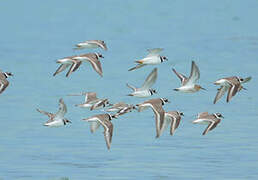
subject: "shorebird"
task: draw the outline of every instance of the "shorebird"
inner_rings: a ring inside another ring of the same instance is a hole
[[[182,118],[180,117],[185,115],[181,112],[177,111],[170,111],[165,113],[165,117],[163,127],[162,125],[160,132],[161,130],[160,134],[162,134],[165,129],[170,125],[170,135],[173,135],[175,131],[178,127],[180,123],[181,119]]]
[[[99,59],[100,58],[105,58],[101,55],[103,54],[97,53],[87,53],[89,54],[84,54],[77,56],[73,57],[72,60],[76,60],[72,67],[71,68],[69,72],[74,72],[78,67],[76,66],[81,66],[79,65],[83,62],[90,62],[90,65],[91,63],[93,69],[102,77],[103,77],[102,67],[100,62]]]
[[[63,71],[70,66],[70,67],[66,75],[66,77],[68,77],[79,68],[83,61],[89,61],[91,64],[94,70],[102,77],[102,69],[100,61],[97,59],[101,58],[105,58],[101,55],[103,54],[95,53],[86,53],[88,54],[83,54],[79,55],[64,57],[66,58],[58,59],[56,62],[59,64],[61,64],[54,74],[52,75],[54,76],[59,73]]]
[[[89,118],[83,119],[84,120],[88,122],[91,122],[91,126],[90,128],[92,133],[94,133],[98,128],[101,124],[104,128],[104,136],[106,143],[108,149],[110,149],[112,139],[113,131],[113,124],[111,122],[112,119],[117,117],[107,114],[99,114],[94,116],[93,116]]]
[[[217,93],[213,102],[214,104],[224,95],[226,91],[228,91],[227,100],[228,103],[234,95],[235,96],[237,92],[238,92],[242,89],[245,89],[241,84],[245,83],[251,80],[251,77],[243,78],[236,76],[232,76],[234,77],[229,77],[220,79],[214,82],[215,85],[220,85],[221,87],[219,88]]]
[[[13,74],[9,72],[2,72],[0,69],[0,94],[8,87],[9,83],[10,82],[6,79],[9,77],[14,75]]]
[[[133,105],[129,105],[129,106],[122,108],[120,110],[119,109],[115,115],[116,117],[120,116],[129,112],[133,112],[131,111],[137,108]]]
[[[135,61],[137,64],[138,65],[128,70],[129,71],[131,71],[142,67],[146,65],[156,65],[161,63],[165,61],[166,60],[168,60],[167,57],[163,56],[160,56],[159,53],[160,52],[164,49],[162,48],[157,48],[153,49],[149,49],[147,50],[149,53],[146,57],[140,60]]]
[[[76,46],[77,47],[73,49],[77,50],[87,48],[99,48],[99,47],[103,49],[103,50],[107,50],[107,47],[104,41],[100,40],[88,40],[77,44]]]
[[[140,112],[149,107],[152,108],[153,111],[155,115],[156,127],[156,138],[159,138],[161,134],[161,127],[163,127],[164,122],[165,112],[163,108],[162,107],[165,103],[169,103],[169,100],[165,98],[158,98],[156,99],[151,99],[144,102],[136,105],[138,108],[138,112]]]
[[[129,96],[142,97],[147,97],[151,96],[155,93],[157,93],[156,90],[152,89],[151,88],[156,81],[157,77],[157,68],[154,68],[150,74],[148,76],[144,82],[144,83],[141,88],[136,88],[128,84],[126,85],[130,88],[134,91],[134,92],[128,95]]]
[[[225,118],[219,113],[208,114],[208,112],[204,112],[199,114],[198,115],[197,119],[192,122],[195,124],[208,124],[207,128],[205,130],[202,134],[203,135],[207,134],[207,133],[215,128],[221,120],[221,118]]]
[[[177,72],[174,68],[172,69],[173,71],[181,81],[181,87],[174,89],[175,91],[179,91],[187,93],[193,93],[199,91],[200,89],[207,90],[201,87],[201,86],[196,84],[200,77],[200,73],[199,69],[195,63],[196,62],[192,61],[191,72],[190,76],[188,78],[182,74]]]
[[[97,94],[94,92],[83,92],[79,94],[70,94],[67,96],[80,96],[85,95],[85,102],[81,104],[78,104],[74,105],[82,108],[90,108],[90,110],[98,109],[102,107],[104,107],[111,104],[109,103],[108,99],[101,99],[97,98]]]
[[[58,127],[63,126],[68,124],[66,123],[70,123],[72,122],[65,118],[64,117],[64,116],[67,112],[67,108],[62,98],[59,101],[59,109],[57,113],[55,113],[55,114],[40,110],[41,109],[35,109],[39,112],[48,116],[49,118],[49,120],[43,125],[45,126],[54,127]]]

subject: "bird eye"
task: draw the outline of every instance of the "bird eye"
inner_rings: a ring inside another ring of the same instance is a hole
[[[243,77],[242,79],[241,77],[240,81],[244,81]]]

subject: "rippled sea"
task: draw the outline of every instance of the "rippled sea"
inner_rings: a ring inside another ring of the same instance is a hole
[[[258,110],[257,101],[258,38],[258,1],[224,0],[214,1],[198,0],[194,1],[176,0],[152,1],[146,0],[138,1],[126,0],[122,1],[114,0],[42,1],[24,0],[22,1],[0,1],[0,19],[1,23],[0,34],[0,70],[13,72],[14,76],[9,79],[10,85],[0,97],[0,179],[21,180],[39,180],[124,179],[151,179],[155,180],[180,179],[225,179],[229,180],[258,179]],[[152,98],[166,97],[172,102],[164,106],[165,110],[182,110],[185,115],[174,136],[170,136],[167,130],[159,139],[155,139],[155,123],[153,114],[150,109],[141,113],[133,112],[113,121],[114,131],[111,150],[107,151],[101,128],[94,135],[89,132],[89,124],[80,120],[102,112],[78,108],[73,105],[83,101],[82,97],[65,96],[70,93],[78,93],[84,91],[96,91],[99,97],[108,97],[112,103],[123,101],[135,104],[147,100],[125,96],[131,91],[126,86],[126,82],[139,87],[154,66],[150,66],[131,72],[126,71],[134,65],[133,61],[146,56],[146,49],[164,47],[162,54],[168,57],[169,61],[158,66],[158,78],[154,87],[159,93]],[[86,63],[68,78],[62,73],[54,77],[52,75],[58,66],[55,62],[58,58],[88,52],[101,52],[105,58],[102,62],[104,78],[102,78]],[[235,75],[244,77],[252,76],[253,80],[244,85],[248,90],[242,91],[234,97],[230,103],[226,103],[224,97],[215,105],[211,104],[218,88],[213,83],[216,79]],[[181,84],[172,71],[172,67],[185,74],[189,74],[192,59],[196,61],[201,73],[200,84],[208,90],[192,94],[183,94],[172,90]],[[37,112],[36,107],[51,112],[56,112],[58,108],[58,100],[62,97],[68,107],[67,118],[73,121],[71,125],[59,128],[48,128],[42,125],[48,118]],[[221,112],[225,117],[219,125],[205,136],[201,135],[206,126],[191,124],[198,112]],[[71,48],[77,43],[88,39],[100,39],[106,41],[109,50],[105,52],[100,49],[75,51]]]

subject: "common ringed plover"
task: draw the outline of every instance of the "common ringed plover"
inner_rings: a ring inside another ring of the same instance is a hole
[[[166,60],[168,60],[167,57],[163,56],[160,56],[159,53],[164,49],[162,48],[157,48],[153,49],[149,49],[147,50],[149,53],[146,57],[140,60],[135,61],[137,64],[138,65],[128,70],[129,71],[131,71],[142,67],[146,65],[156,65],[161,63],[165,61]]]
[[[65,118],[64,117],[64,116],[67,112],[67,108],[62,98],[59,101],[59,108],[58,112],[54,114],[52,113],[46,112],[39,109],[35,109],[39,112],[48,116],[49,118],[49,120],[43,125],[45,126],[54,127],[58,127],[63,126],[68,124],[66,123],[70,123],[72,122]]]
[[[202,134],[203,135],[207,134],[208,132],[212,130],[220,123],[221,119],[221,118],[225,118],[219,113],[217,113],[209,114],[208,112],[204,112],[199,114],[198,115],[197,119],[192,122],[195,124],[208,124],[207,128],[206,128]]]

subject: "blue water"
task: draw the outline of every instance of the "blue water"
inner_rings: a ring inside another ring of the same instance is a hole
[[[179,0],[149,1],[122,1],[114,0],[92,1],[81,0],[75,1],[28,1],[0,1],[0,8],[0,43],[0,68],[4,71],[10,71],[15,75],[9,79],[10,85],[0,97],[0,179],[30,180],[41,179],[47,180],[110,179],[151,179],[155,180],[180,179],[228,179],[258,179],[258,111],[257,107],[258,29],[258,1],[252,0],[243,1],[235,0],[208,1],[204,0],[186,1]],[[125,86],[127,82],[139,87],[154,66],[150,66],[131,72],[126,71],[134,65],[133,61],[146,56],[146,48],[164,47],[162,54],[168,57],[169,61],[158,66],[158,79],[154,87],[159,93],[152,98],[167,97],[172,102],[165,106],[165,110],[180,110],[186,114],[174,136],[170,136],[168,130],[159,139],[155,139],[155,124],[152,111],[148,110],[142,113],[133,112],[113,121],[114,131],[111,151],[107,151],[101,128],[95,135],[90,133],[88,124],[80,120],[101,112],[85,110],[73,106],[83,101],[82,97],[68,97],[67,94],[85,91],[96,91],[100,97],[108,97],[113,102],[124,101],[130,103],[139,103],[145,100],[124,96],[132,91]],[[72,47],[77,43],[89,39],[98,39],[105,40],[109,49],[106,53],[98,49],[105,56],[103,64],[103,79],[87,64],[83,65],[67,79],[64,73],[52,76],[58,66],[55,59],[80,53],[92,52],[92,50],[73,51]],[[224,97],[215,105],[211,104],[218,88],[211,83],[218,79],[234,75],[246,77],[250,75],[254,78],[245,86],[248,90],[242,91],[234,97],[230,103],[226,103]],[[178,78],[171,71],[172,66],[184,74],[189,74],[191,60],[195,60],[201,71],[200,84],[208,90],[192,94],[183,94],[171,90],[180,86]],[[58,100],[62,96],[68,107],[67,118],[74,122],[69,126],[58,128],[47,128],[41,125],[48,119],[34,109],[39,108],[52,112],[58,111]],[[206,126],[190,124],[198,112],[220,112],[225,116],[219,126],[205,136],[201,135]]]

